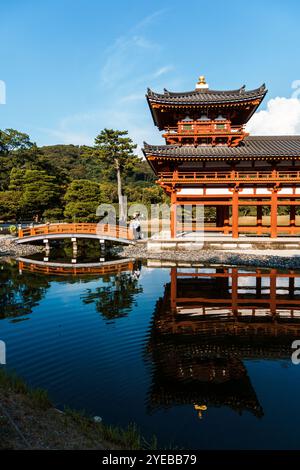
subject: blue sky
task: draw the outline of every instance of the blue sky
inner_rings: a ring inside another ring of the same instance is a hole
[[[112,2],[97,0],[1,0],[0,19],[0,79],[6,83],[6,105],[0,105],[0,129],[12,127],[28,133],[39,145],[61,143],[90,144],[103,127],[128,129],[132,138],[140,144],[145,140],[152,143],[162,143],[159,132],[155,129],[144,97],[147,86],[157,91],[167,88],[174,91],[192,90],[200,74],[205,74],[210,87],[216,89],[237,88],[245,83],[248,89],[266,82],[269,92],[262,108],[266,114],[261,114],[253,129],[256,134],[269,118],[268,130],[262,129],[266,133],[281,127],[281,109],[294,120],[286,129],[292,133],[300,132],[300,104],[293,101],[293,113],[289,112],[293,81],[300,79],[299,60],[300,28],[300,3],[295,0],[241,2],[237,1],[168,1],[116,0]],[[275,128],[273,104],[277,120]]]

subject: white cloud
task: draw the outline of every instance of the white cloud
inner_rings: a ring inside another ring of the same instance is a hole
[[[247,132],[254,135],[291,135],[300,134],[300,100],[295,98],[277,97],[268,101],[266,110],[259,111],[253,115],[246,127]]]
[[[136,74],[135,70],[139,68],[139,64],[143,63],[143,59],[148,52],[153,53],[158,47],[155,43],[148,40],[141,36],[134,35],[127,37],[126,36],[117,38],[112,46],[107,50],[105,63],[102,66],[100,75],[101,81],[101,86],[111,87],[112,88],[118,86],[123,86],[125,82],[131,80],[133,81]]]
[[[163,14],[166,10],[159,10],[148,16],[135,25],[125,34],[116,38],[103,54],[100,72],[100,80],[96,89],[99,93],[95,98],[93,107],[64,116],[59,121],[55,129],[44,129],[43,132],[48,134],[51,139],[58,139],[63,143],[86,144],[92,144],[95,136],[105,127],[123,130],[128,130],[130,136],[138,145],[138,150],[141,154],[141,147],[144,140],[153,143],[163,143],[159,134],[153,123],[151,116],[146,104],[145,93],[148,86],[161,90],[164,86],[165,75],[174,70],[174,66],[165,62],[165,54],[163,46],[148,38],[147,28]],[[176,88],[178,81],[172,74],[167,81],[169,86]]]
[[[74,132],[67,130],[60,129],[42,128],[37,129],[51,138],[55,138],[57,144],[62,144],[85,145],[93,145],[94,138],[84,133]],[[53,145],[50,142],[49,145]]]
[[[173,70],[175,68],[171,65],[166,65],[168,66],[164,66],[158,69],[153,75],[154,78],[157,78],[164,74],[165,74]]]
[[[138,93],[132,93],[124,96],[120,98],[120,102],[131,102],[143,100],[145,99],[145,90],[144,92]]]

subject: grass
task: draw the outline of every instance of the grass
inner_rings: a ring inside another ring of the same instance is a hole
[[[64,411],[65,415],[71,418],[84,433],[88,433],[91,428],[97,427],[102,437],[105,441],[109,442],[128,450],[138,450],[142,449],[157,450],[157,439],[154,435],[150,441],[148,441],[141,435],[139,430],[135,423],[129,423],[127,427],[123,428],[102,423],[97,423],[87,414],[85,410],[78,411],[65,407]]]
[[[7,397],[3,401],[7,406],[7,411],[16,417],[18,424],[24,435],[30,441],[33,448],[41,448],[34,446],[43,444],[47,448],[63,448],[67,445],[71,448],[98,448],[102,446],[107,449],[116,449],[137,450],[141,449],[158,450],[157,440],[155,436],[148,442],[141,434],[135,423],[131,423],[125,428],[97,422],[84,411],[78,411],[65,406],[64,412],[58,412],[52,404],[46,391],[38,388],[34,389],[30,387],[14,373],[5,370],[0,368],[0,396]],[[10,448],[18,448],[14,436],[9,443]],[[57,435],[61,435],[61,439],[57,441]],[[41,440],[41,429],[43,429],[43,437]],[[34,430],[33,423],[37,426]]]
[[[13,372],[8,372],[4,369],[0,369],[0,387],[13,392],[17,394],[21,394],[26,396],[30,399],[32,406],[36,407],[42,410],[48,410],[52,405],[48,395],[47,391],[39,388],[34,389],[28,386],[25,381],[21,379]]]

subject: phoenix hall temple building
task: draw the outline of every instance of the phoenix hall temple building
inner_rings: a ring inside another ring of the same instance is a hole
[[[253,90],[246,90],[244,86],[236,90],[222,91],[209,89],[204,77],[200,76],[195,90],[187,92],[171,92],[165,89],[161,94],[148,90],[146,97],[155,123],[159,130],[164,131],[165,145],[150,145],[145,143],[143,151],[158,179],[158,183],[170,197],[172,206],[170,224],[171,238],[178,236],[178,223],[175,209],[179,206],[194,206],[215,207],[215,220],[213,224],[204,224],[204,231],[231,234],[233,238],[238,238],[239,234],[266,235],[275,238],[279,235],[299,235],[300,227],[296,223],[296,206],[300,204],[300,136],[250,136],[245,130],[245,126],[264,98],[267,92],[265,85]],[[239,208],[243,206],[255,206],[256,218],[251,223],[240,225]],[[286,206],[288,215],[284,219],[284,224],[279,221],[278,212],[279,206]],[[263,220],[263,206],[269,207],[269,216]]]

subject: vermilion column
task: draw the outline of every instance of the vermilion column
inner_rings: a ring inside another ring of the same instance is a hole
[[[296,207],[297,206],[294,205],[290,206],[290,233],[293,234],[295,233],[295,225]]]
[[[177,231],[176,228],[176,218],[177,220],[176,212],[176,208],[177,196],[176,192],[172,192],[171,195],[171,200],[170,219],[170,224],[171,238],[176,238]]]
[[[231,286],[232,302],[232,311],[234,315],[237,315],[238,313],[238,272],[237,268],[232,268],[232,282]]]
[[[270,272],[270,313],[273,315],[277,314],[276,313],[276,287],[277,281],[276,283],[277,277],[277,270],[275,269],[271,269]]]
[[[270,234],[271,238],[276,238],[277,236],[277,215],[278,205],[277,188],[273,188],[271,195],[271,221]]]
[[[238,204],[238,188],[236,188],[233,190],[232,199],[232,237],[234,238],[238,238],[239,235],[238,226],[239,209]]]
[[[225,206],[224,207],[224,234],[228,234],[229,232],[229,206],[227,205]]]
[[[223,227],[224,225],[224,206],[217,206],[216,209],[216,226],[219,227]]]
[[[171,308],[172,312],[174,312],[176,311],[177,299],[177,268],[171,268]]]
[[[257,207],[257,235],[261,235],[262,233],[262,207],[263,206],[259,205]]]

